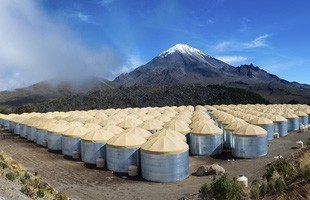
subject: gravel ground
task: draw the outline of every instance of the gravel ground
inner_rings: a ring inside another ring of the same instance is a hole
[[[22,193],[20,191],[20,186],[17,185],[0,176],[0,200],[26,200],[30,199]]]
[[[203,177],[198,177],[190,175],[186,180],[174,183],[154,183],[143,180],[141,177],[129,178],[125,175],[112,173],[111,171],[94,169],[84,165],[82,161],[74,161],[66,159],[60,154],[50,152],[45,148],[41,148],[30,142],[17,136],[9,136],[4,139],[0,139],[0,149],[19,163],[23,165],[27,168],[32,168],[39,173],[43,179],[58,191],[63,191],[72,199],[91,199],[95,200],[110,199],[158,199],[160,195],[160,200],[171,199],[177,199],[189,194],[197,193],[201,185],[206,182],[211,182],[213,176]],[[267,164],[275,160],[273,158],[279,154],[285,157],[292,153],[298,139],[306,143],[310,136],[310,132],[302,133],[293,132],[286,137],[269,141],[269,152],[267,156],[255,159],[235,159],[234,163],[227,160],[232,157],[227,153],[217,157],[201,156],[190,156],[190,172],[193,173],[201,164],[211,164],[216,163],[224,167],[230,176],[238,176],[242,174],[248,177],[250,182],[260,177],[264,174]],[[21,198],[11,198],[12,199],[23,199]],[[5,198],[10,199],[9,195]],[[0,192],[3,192],[1,188]]]

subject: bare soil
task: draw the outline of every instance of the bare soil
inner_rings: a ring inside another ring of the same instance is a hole
[[[112,199],[159,199],[163,200],[168,199],[177,199],[189,194],[197,193],[202,184],[206,182],[211,182],[212,176],[199,177],[192,175],[199,166],[203,164],[211,164],[216,163],[224,167],[229,176],[235,176],[244,175],[248,177],[250,182],[261,177],[263,175],[268,164],[275,160],[274,156],[281,155],[285,158],[292,153],[296,147],[296,141],[301,140],[305,143],[310,139],[310,132],[302,133],[291,132],[288,136],[273,140],[269,142],[269,151],[267,156],[255,159],[240,159],[234,158],[236,161],[227,161],[232,158],[229,152],[225,152],[220,156],[213,157],[205,156],[190,156],[190,169],[191,175],[186,179],[182,181],[173,183],[155,183],[146,181],[140,177],[131,178],[124,174],[113,173],[107,169],[102,170],[96,169],[91,166],[87,166],[81,161],[73,161],[56,152],[49,152],[46,148],[38,147],[35,143],[29,142],[25,139],[22,139],[17,136],[9,135],[4,139],[0,138],[0,149],[17,162],[21,164],[26,168],[35,170],[42,178],[58,191],[63,191],[72,199],[91,199],[95,200]]]

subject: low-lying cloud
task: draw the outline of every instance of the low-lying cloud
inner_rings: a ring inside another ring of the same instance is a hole
[[[112,79],[115,75],[111,71],[119,71],[123,65],[122,61],[116,52],[109,47],[103,44],[100,48],[92,49],[84,45],[75,35],[66,24],[51,18],[42,12],[42,7],[38,6],[39,1],[31,0],[24,1],[14,0],[1,0],[0,5],[0,90],[12,89],[17,87],[21,87],[44,80],[59,78],[63,78],[69,80],[83,79],[84,77],[95,76],[99,76]],[[89,16],[83,15],[79,15],[81,19],[87,20]]]

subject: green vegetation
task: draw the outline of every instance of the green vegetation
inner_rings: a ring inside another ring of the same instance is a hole
[[[13,161],[2,153],[1,151],[0,154],[0,175],[5,175],[5,178],[21,186],[21,187],[20,191],[29,197],[33,199],[42,198],[61,200],[66,200],[68,199],[64,193],[62,192],[58,192],[56,191],[52,188],[38,176],[37,172],[33,173],[27,172],[19,165],[14,161]],[[20,174],[23,175],[19,177]]]
[[[267,168],[262,180],[253,181],[250,187],[246,188],[239,186],[236,180],[237,179],[229,180],[226,175],[213,180],[209,187],[208,183],[203,184],[199,191],[207,197],[212,197],[219,200],[234,199],[262,199],[266,197],[270,199],[284,198],[285,199],[310,199],[310,143],[308,142],[305,149],[295,151],[291,156],[286,159],[279,159],[274,162]]]

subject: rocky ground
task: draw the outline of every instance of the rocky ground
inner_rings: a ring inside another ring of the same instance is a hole
[[[141,177],[130,178],[125,174],[116,174],[106,170],[100,170],[85,166],[83,162],[79,161],[74,161],[66,159],[60,154],[50,152],[45,148],[41,148],[30,142],[17,136],[10,136],[5,139],[0,139],[0,150],[11,157],[17,162],[20,163],[27,168],[31,168],[38,172],[38,174],[54,188],[59,191],[63,191],[72,199],[92,199],[96,200],[109,199],[158,199],[160,194],[160,199],[177,199],[189,194],[196,194],[203,183],[212,181],[212,176],[199,177],[191,175],[186,179],[182,181],[174,183],[154,183],[143,180]],[[291,132],[287,137],[283,137],[270,141],[268,155],[257,159],[235,159],[235,161],[227,161],[233,157],[227,152],[220,156],[215,157],[203,156],[190,156],[190,171],[192,175],[199,166],[206,164],[211,164],[216,163],[224,167],[229,176],[235,176],[244,175],[248,177],[250,182],[262,176],[265,172],[267,165],[276,159],[274,157],[280,154],[285,157],[291,154],[296,146],[296,141],[301,140],[306,143],[310,137],[310,132],[302,133]],[[8,187],[7,191],[13,187]],[[8,200],[10,196],[5,196]],[[12,191],[17,191],[17,188]]]

